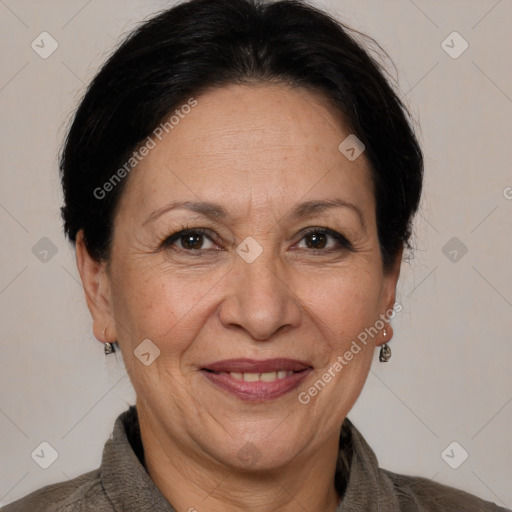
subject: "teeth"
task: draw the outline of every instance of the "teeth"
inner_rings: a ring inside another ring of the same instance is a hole
[[[266,382],[271,382],[276,380],[277,378],[277,372],[267,372],[269,373],[264,373],[260,374],[259,380]]]
[[[259,381],[266,382],[272,382],[278,379],[282,379],[288,376],[293,375],[294,371],[287,371],[281,370],[283,371],[260,373],[251,373],[229,372],[229,373],[232,378],[236,380],[242,380],[248,382],[255,382]]]

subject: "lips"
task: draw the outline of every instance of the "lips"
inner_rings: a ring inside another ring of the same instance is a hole
[[[285,358],[276,358],[264,360],[238,359],[224,360],[209,364],[200,370],[210,382],[240,399],[247,401],[260,402],[280,397],[298,387],[301,382],[305,379],[312,369],[310,365],[302,361]]]
[[[228,373],[232,372],[241,373],[265,373],[283,371],[290,371],[299,372],[312,367],[306,363],[298,360],[286,358],[274,358],[265,360],[241,359],[233,359],[220,361],[206,365],[203,369],[215,372],[224,372]]]

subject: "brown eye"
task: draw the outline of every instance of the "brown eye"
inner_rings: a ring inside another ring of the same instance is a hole
[[[191,233],[186,235],[181,236],[178,240],[181,241],[182,248],[187,249],[201,249],[203,244],[203,239],[202,241],[203,235],[201,234],[195,234]]]
[[[319,251],[327,253],[332,251],[341,250],[353,250],[349,241],[341,234],[326,228],[314,228],[303,234],[301,241],[304,240],[306,244],[306,249],[310,249],[313,251]]]
[[[206,250],[217,247],[209,235],[207,235],[205,229],[185,229],[177,232],[171,235],[162,243],[162,247],[167,248],[175,247],[176,249],[188,252]],[[214,247],[207,247],[208,242]]]
[[[323,233],[313,233],[303,237],[311,243],[306,242],[307,247],[313,249],[324,249],[328,242],[328,236]]]

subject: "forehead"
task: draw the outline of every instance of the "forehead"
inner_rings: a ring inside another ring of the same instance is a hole
[[[350,135],[339,115],[324,97],[304,89],[292,89],[286,85],[256,85],[258,86],[235,85],[212,90],[196,98],[197,106],[184,110],[173,119],[173,127],[159,139],[153,137],[155,145],[131,173],[122,201],[137,209],[142,217],[173,200],[208,201],[224,204],[230,215],[230,206],[241,214],[250,203],[251,211],[268,209],[269,202],[282,201],[292,204],[297,201],[315,198],[343,198],[351,202],[372,205],[373,197],[369,168],[364,154],[352,162],[340,152],[339,145]]]

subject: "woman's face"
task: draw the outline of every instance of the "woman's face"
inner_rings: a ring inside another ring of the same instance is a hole
[[[348,159],[338,147],[349,135],[326,102],[311,92],[276,85],[244,86],[236,85],[208,92],[197,98],[197,105],[159,141],[130,174],[116,214],[110,271],[99,271],[95,300],[90,302],[97,337],[106,326],[110,342],[117,338],[135,391],[141,422],[163,443],[172,443],[188,454],[236,468],[249,465],[261,469],[281,467],[301,453],[312,453],[338,436],[340,425],[359,395],[368,374],[376,345],[385,342],[381,331],[363,345],[357,337],[393,307],[398,269],[384,275],[377,235],[375,204],[366,156]],[[187,227],[193,232],[167,241],[169,236]],[[186,202],[193,207],[171,205]]]

